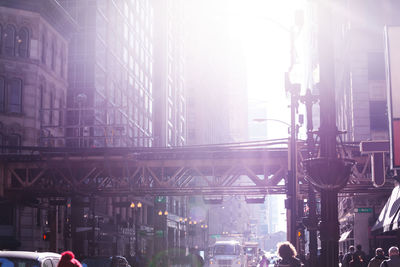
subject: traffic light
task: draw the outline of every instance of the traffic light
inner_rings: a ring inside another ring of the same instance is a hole
[[[42,234],[42,240],[45,241],[49,241],[50,239],[50,232],[46,232]]]
[[[65,235],[67,238],[71,238],[72,236],[72,225],[70,220],[67,220],[67,221],[65,225]]]

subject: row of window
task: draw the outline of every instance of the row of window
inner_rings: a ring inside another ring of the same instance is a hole
[[[18,28],[13,25],[9,24],[4,26],[0,24],[0,42],[1,46],[0,53],[9,56],[15,56],[23,58],[29,58],[29,50],[30,36],[29,31],[27,27],[22,27]],[[53,38],[50,46],[50,50],[48,50],[47,38],[44,33],[41,38],[41,63],[46,64],[48,51],[50,54],[50,65],[52,70],[56,71],[56,61],[58,57],[57,52],[57,47],[55,38]],[[60,63],[60,74],[62,77],[66,77],[65,72],[65,62],[66,64],[65,56],[64,47],[61,48],[59,57],[61,62]]]
[[[26,27],[22,27],[18,29],[13,25],[9,24],[3,27],[0,23],[0,42],[2,45],[1,53],[5,55],[12,56],[16,56],[24,58],[28,58],[29,38],[29,32]]]
[[[22,113],[22,86],[23,88],[22,80],[18,78],[13,78],[7,79],[1,76],[0,77],[0,112],[11,113]]]

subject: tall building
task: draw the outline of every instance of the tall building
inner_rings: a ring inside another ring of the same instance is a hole
[[[186,52],[185,79],[187,98],[187,145],[208,145],[247,141],[247,82],[244,55],[239,43],[234,41],[229,34],[229,17],[227,12],[229,8],[229,1],[185,1],[185,40]],[[231,195],[223,198],[223,204],[218,205],[212,204],[206,199],[199,197],[189,197],[188,215],[194,220],[205,222],[209,227],[192,232],[200,236],[189,236],[193,246],[201,250],[205,249],[204,245],[210,245],[218,237],[231,235],[242,236],[248,232],[248,212],[243,198],[236,198]]]
[[[234,41],[229,34],[228,17],[227,13],[228,1],[219,1],[212,9],[208,8],[207,2],[185,1],[187,20],[185,24],[187,30],[185,42],[187,49],[186,58],[187,62],[185,71],[188,108],[187,114],[188,118],[188,145],[204,144],[212,144],[247,141],[247,90],[245,61],[243,52],[239,43]]]
[[[331,1],[333,25],[332,34],[333,41],[335,82],[336,104],[336,121],[338,129],[345,132],[340,137],[346,142],[357,142],[369,140],[389,140],[388,129],[384,53],[384,25],[399,24],[398,14],[399,2],[390,0],[377,2],[375,1],[343,0],[341,1]],[[389,192],[380,196],[358,196],[339,198],[339,217],[341,232],[339,243],[340,251],[346,252],[350,245],[360,244],[367,253],[372,249],[384,244],[382,239],[374,237],[370,230],[375,222]],[[306,74],[307,88],[313,89],[314,93],[318,95],[318,73],[319,75],[317,48],[316,35],[318,24],[315,4],[310,4],[311,8],[308,13],[309,28],[305,30],[308,35],[305,39],[309,48]],[[357,178],[353,178],[352,183],[358,183]],[[364,179],[372,179],[368,173]]]
[[[0,153],[27,153],[18,149],[19,146],[59,146],[64,144],[55,141],[51,138],[61,134],[63,129],[58,126],[63,124],[65,115],[62,111],[66,106],[66,97],[68,85],[67,79],[68,45],[70,36],[77,28],[73,20],[55,0],[39,0],[34,3],[24,0],[0,1]],[[0,205],[1,214],[0,225],[0,238],[2,248],[29,250],[49,250],[49,243],[41,236],[49,230],[50,204],[46,199],[40,199],[40,206],[37,200],[25,196],[14,200],[15,202],[2,201]],[[44,143],[45,137],[48,143]],[[58,248],[63,249],[62,245]]]
[[[149,1],[78,1],[60,0],[60,2],[80,26],[79,32],[75,33],[70,44],[68,106],[71,110],[76,109],[75,113],[71,111],[68,123],[67,136],[85,136],[87,141],[69,144],[87,147],[148,147],[153,145],[153,66],[154,60],[153,25],[154,11]]]
[[[80,27],[73,35],[69,47],[68,81],[66,121],[63,132],[52,138],[56,140],[66,140],[65,145],[82,148],[103,147],[132,147],[173,146],[185,144],[185,104],[183,70],[183,51],[179,4],[175,1],[92,1],[58,0]],[[80,219],[73,222],[74,242],[73,247],[82,256],[90,254],[113,254],[117,253],[132,256],[138,252],[150,257],[153,252],[153,238],[147,235],[139,237],[138,232],[152,232],[157,216],[153,197],[137,199],[130,196],[120,196],[101,199],[72,199],[72,217]],[[95,233],[89,234],[84,231],[74,231],[97,223],[99,230]],[[121,205],[130,201],[141,204],[140,208],[136,205],[134,209]],[[180,199],[172,199],[165,208],[174,207],[180,203]],[[76,203],[90,203],[90,209]],[[90,235],[98,236],[97,240],[90,239]],[[106,238],[115,234],[115,240]]]

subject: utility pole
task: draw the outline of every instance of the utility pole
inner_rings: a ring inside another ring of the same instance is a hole
[[[309,232],[309,240],[310,266],[317,266],[317,253],[318,247],[317,236],[318,220],[316,210],[316,194],[313,186],[310,182],[308,185],[308,206],[309,208],[307,221],[306,226]],[[318,97],[312,94],[310,89],[307,89],[306,94],[300,99],[303,104],[305,104],[306,109],[307,131],[307,141],[306,139],[307,147],[307,158],[312,158],[314,155],[315,144],[314,139],[312,114],[312,110],[313,104],[317,102]]]
[[[318,45],[320,73],[320,81],[319,85],[320,93],[320,121],[321,125],[319,130],[320,142],[320,156],[317,158],[313,158],[303,161],[307,172],[307,178],[321,193],[321,219],[320,223],[321,255],[321,266],[328,267],[337,267],[339,263],[338,254],[339,229],[338,212],[338,192],[346,185],[351,172],[354,162],[349,161],[339,158],[336,148],[336,137],[338,133],[336,125],[335,88],[334,61],[334,53],[332,35],[333,29],[331,4],[332,0],[319,0],[317,12],[318,18]]]
[[[297,248],[297,185],[297,147],[296,143],[297,139],[296,112],[298,108],[298,102],[300,90],[300,84],[291,84],[288,75],[290,74],[286,72],[285,82],[286,80],[286,90],[290,91],[291,97],[291,104],[290,102],[291,113],[290,136],[288,154],[289,162],[289,168],[287,180],[287,201],[286,205],[289,212],[289,223],[288,228],[289,236],[289,241]]]

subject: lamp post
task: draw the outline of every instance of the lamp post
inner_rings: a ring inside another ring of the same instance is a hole
[[[140,202],[139,201],[136,205],[133,201],[132,203],[131,201],[130,208],[134,209],[135,223],[135,257],[137,258],[139,255],[139,243],[138,241],[139,237],[138,224],[138,220],[139,212],[142,207],[142,203]]]
[[[297,137],[298,128],[296,124],[296,120],[295,116],[298,103],[298,94],[299,88],[295,85],[291,85],[289,89],[291,93],[291,124],[277,119],[254,119],[254,121],[259,122],[271,121],[281,123],[289,127],[289,131],[288,160],[288,169],[286,189],[287,195],[286,209],[288,210],[288,236],[289,240],[293,245],[297,247],[297,215],[297,175],[296,177],[297,169],[297,162],[296,155],[297,151],[296,147]]]

